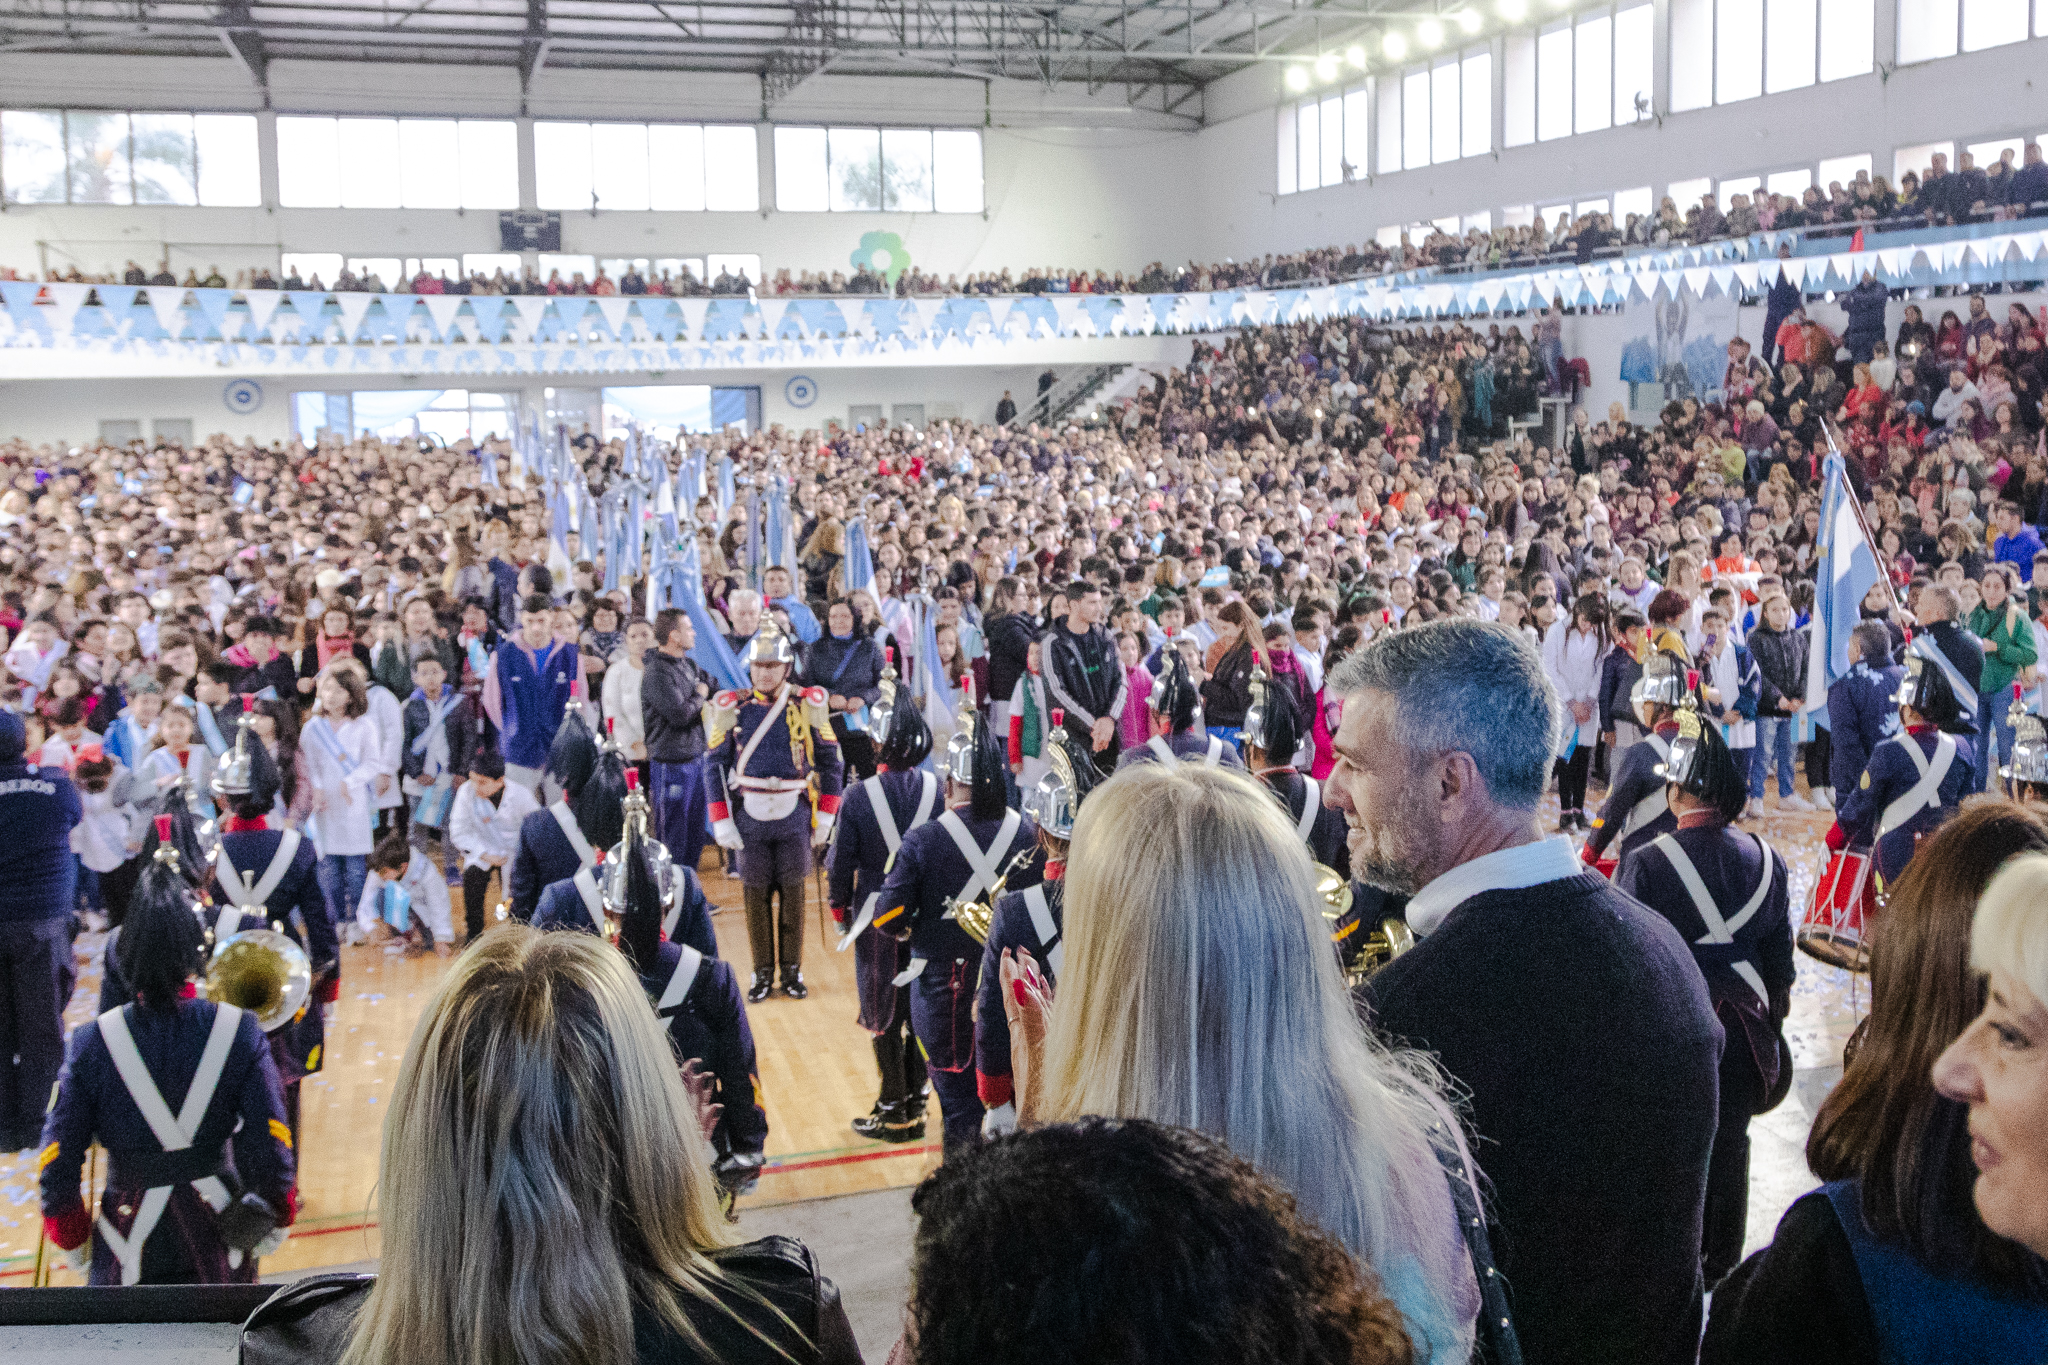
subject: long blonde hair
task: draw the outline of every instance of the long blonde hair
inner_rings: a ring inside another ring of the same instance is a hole
[[[1085,1116],[1138,1117],[1210,1132],[1289,1189],[1309,1215],[1378,1273],[1416,1333],[1440,1344],[1468,1334],[1476,1297],[1446,1178],[1429,1144],[1431,1126],[1443,1122],[1446,1143],[1457,1140],[1438,1083],[1423,1059],[1389,1054],[1361,1024],[1341,979],[1307,850],[1269,793],[1245,774],[1193,765],[1140,764],[1123,771],[1089,799],[1076,823],[1064,897],[1065,964],[1047,1037],[1042,1118],[1051,1123]]]
[[[682,1296],[716,1304],[710,1285],[721,1277],[705,1251],[736,1240],[719,1211],[709,1172],[713,1154],[699,1127],[665,1036],[639,982],[619,952],[596,937],[506,925],[490,931],[458,958],[423,1015],[405,1056],[384,1126],[382,1164],[382,1265],[343,1356],[345,1365],[502,1365],[513,1362],[631,1365],[634,1305],[650,1308],[694,1346],[703,1342],[682,1312]]]

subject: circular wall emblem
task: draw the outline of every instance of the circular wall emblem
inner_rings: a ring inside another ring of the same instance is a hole
[[[795,375],[788,380],[785,387],[785,397],[791,406],[802,409],[811,406],[818,399],[818,388],[816,382],[807,375]]]
[[[223,392],[223,401],[229,410],[238,414],[252,413],[262,406],[264,395],[260,384],[250,379],[238,379],[228,383]]]

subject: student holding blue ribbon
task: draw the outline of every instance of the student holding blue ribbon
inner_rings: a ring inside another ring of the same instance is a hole
[[[446,829],[458,784],[466,780],[477,741],[475,717],[470,702],[446,682],[447,672],[439,654],[427,653],[414,660],[410,671],[415,687],[404,706],[403,791],[414,803],[411,821],[436,839]]]

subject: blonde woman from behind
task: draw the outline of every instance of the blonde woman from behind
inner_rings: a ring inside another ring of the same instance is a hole
[[[1341,979],[1306,849],[1268,793],[1242,772],[1145,763],[1125,770],[1092,795],[1077,819],[1065,894],[1063,971],[1029,1083],[1027,1122],[1066,1122],[1089,1116],[1140,1118],[1209,1132],[1291,1191],[1306,1214],[1373,1270],[1402,1312],[1421,1359],[1457,1363],[1471,1356],[1480,1295],[1446,1175],[1431,1147],[1432,1130],[1454,1152],[1455,1125],[1425,1062],[1391,1055],[1371,1039],[1356,1015]]]
[[[594,936],[505,925],[482,936],[453,964],[410,1042],[385,1124],[380,1197],[383,1242],[380,1272],[352,1319],[327,1309],[310,1320],[336,1322],[346,1365],[556,1365],[626,1365],[656,1361],[844,1365],[861,1360],[837,1294],[801,1243],[780,1237],[737,1246],[716,1200],[710,1148],[662,1027],[622,953]]]

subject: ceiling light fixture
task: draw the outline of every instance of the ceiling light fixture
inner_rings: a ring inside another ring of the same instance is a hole
[[[1398,61],[1405,57],[1408,49],[1406,40],[1400,33],[1390,31],[1383,36],[1382,44],[1384,53],[1390,60]]]
[[[1433,49],[1440,46],[1444,40],[1445,32],[1443,25],[1439,20],[1432,18],[1423,20],[1418,26],[1417,35],[1422,46],[1427,49]]]
[[[1467,8],[1459,11],[1454,16],[1460,28],[1467,34],[1475,34],[1481,29],[1483,21],[1481,16],[1476,10]]]
[[[1285,83],[1288,89],[1295,92],[1306,91],[1310,82],[1310,76],[1306,67],[1290,67],[1285,74]]]
[[[1339,59],[1333,54],[1325,54],[1317,59],[1315,66],[1315,71],[1318,78],[1325,82],[1334,81],[1339,73]]]

